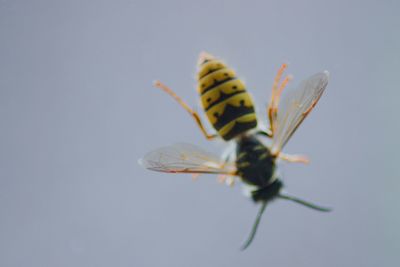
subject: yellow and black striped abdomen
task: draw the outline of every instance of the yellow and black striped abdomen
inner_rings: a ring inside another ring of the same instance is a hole
[[[236,77],[236,73],[222,62],[207,54],[206,56],[202,55],[199,62],[198,85],[198,91],[201,97],[202,106],[209,120],[220,136],[225,140],[229,140],[257,126],[257,121],[255,112],[253,102],[242,81]]]

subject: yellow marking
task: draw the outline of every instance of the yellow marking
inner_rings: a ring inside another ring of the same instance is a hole
[[[208,91],[207,93],[201,96],[201,102],[203,109],[206,109],[213,103],[218,99],[219,99],[221,95],[220,90],[218,87],[222,87],[226,85],[224,83],[213,90]]]
[[[260,145],[258,145],[254,147],[254,151],[255,149],[256,151],[259,150],[264,150],[265,149],[264,146]]]
[[[210,105],[217,101],[220,97],[222,92],[225,94],[231,94],[240,91],[244,91],[245,87],[241,80],[237,79],[236,79],[224,83],[207,92],[203,95],[201,97],[201,101],[203,109],[207,109]]]
[[[232,121],[228,123],[218,131],[218,134],[222,136],[223,136],[227,133],[233,128],[235,124],[235,120],[232,120]]]
[[[217,119],[218,118],[213,115],[216,113],[218,113],[220,117],[223,113],[225,109],[227,104],[230,104],[231,106],[240,107],[241,105],[241,101],[244,101],[244,106],[248,107],[252,107],[253,105],[252,99],[248,93],[243,93],[245,94],[240,94],[232,97],[232,98],[227,99],[210,108],[206,113],[207,116],[212,124],[216,123]]]
[[[213,61],[208,62],[203,65],[200,66],[200,71],[198,72],[198,76],[197,78],[199,79],[208,74],[210,71],[211,70],[221,69],[226,67],[226,65],[221,61],[217,60],[213,60]]]
[[[256,120],[257,120],[256,114],[254,113],[250,114],[248,114],[238,118],[238,119],[235,120],[238,122],[244,123],[246,122],[250,122]]]
[[[233,120],[227,124],[218,131],[218,133],[222,136],[226,135],[234,126],[236,122],[247,122],[256,120],[256,116],[253,112],[252,114],[243,115],[237,119]]]
[[[247,162],[242,162],[238,164],[237,163],[237,167],[242,168],[248,167],[250,164],[250,162],[249,162],[245,161]]]
[[[239,153],[239,154],[237,158],[237,160],[239,160],[244,157],[245,157],[247,153],[246,152],[243,152]]]
[[[231,69],[225,68],[214,72],[211,74],[204,77],[198,81],[198,84],[197,91],[201,94],[206,90],[211,87],[217,82],[219,82],[225,80],[229,78],[234,78],[236,75],[234,71]]]
[[[259,160],[263,160],[263,159],[267,158],[267,153],[264,153],[259,156]]]

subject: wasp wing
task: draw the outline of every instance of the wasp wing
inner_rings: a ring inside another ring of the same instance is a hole
[[[174,173],[202,173],[219,174],[234,175],[236,169],[234,165],[230,163],[224,163],[216,156],[193,145],[184,143],[176,144],[160,148],[145,155],[139,162],[141,165],[150,170],[161,172]]]
[[[272,153],[279,153],[302,122],[315,106],[325,89],[328,83],[329,75],[328,71],[323,71],[325,72],[318,73],[303,81],[295,91],[289,93],[282,101],[279,105],[277,117],[277,124],[272,143]]]

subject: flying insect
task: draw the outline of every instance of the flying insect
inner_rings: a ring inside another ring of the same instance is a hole
[[[308,158],[304,156],[284,154],[282,150],[294,133],[316,105],[323,93],[328,83],[329,73],[325,71],[315,74],[304,81],[294,90],[281,99],[282,92],[292,78],[289,74],[282,80],[282,76],[288,65],[282,64],[273,82],[271,97],[266,110],[268,118],[268,129],[263,130],[259,127],[253,101],[244,84],[236,75],[235,71],[229,67],[221,60],[203,51],[198,58],[197,88],[205,114],[217,133],[213,134],[208,133],[199,115],[171,89],[163,83],[156,81],[155,86],[174,98],[193,118],[203,134],[209,141],[219,137],[226,141],[233,141],[237,150],[223,159],[193,145],[181,143],[161,148],[147,154],[139,161],[145,168],[155,171],[170,173],[217,174],[223,180],[232,181],[231,177],[237,177],[250,188],[250,195],[253,201],[260,204],[260,208],[248,238],[241,248],[246,249],[253,240],[262,215],[268,203],[276,198],[289,200],[319,211],[327,212],[332,209],[316,205],[282,192],[283,184],[278,174],[276,166],[278,159],[293,162],[308,163]],[[271,140],[271,144],[267,145],[260,139],[263,135]]]

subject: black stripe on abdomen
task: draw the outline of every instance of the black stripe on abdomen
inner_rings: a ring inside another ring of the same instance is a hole
[[[243,133],[247,131],[256,127],[257,125],[257,121],[255,120],[247,122],[235,122],[235,124],[234,126],[229,132],[222,136],[223,139],[227,141],[230,140],[238,135]]]
[[[237,78],[235,77],[230,77],[228,78],[227,78],[223,80],[217,81],[219,80],[214,80],[214,83],[212,84],[208,87],[204,89],[203,90],[201,94],[201,96],[205,94],[207,92],[225,83],[233,80]]]
[[[217,131],[232,121],[244,115],[255,113],[254,107],[253,106],[247,107],[243,105],[236,107],[229,104],[227,104],[223,113],[223,114],[219,115],[216,122],[213,125],[214,127]]]
[[[229,99],[235,96],[240,94],[247,93],[246,90],[241,90],[243,91],[237,91],[233,93],[229,94],[222,93],[224,92],[222,90],[220,93],[220,97],[218,99],[205,109],[205,111],[207,111],[213,107],[223,102],[224,101]]]

